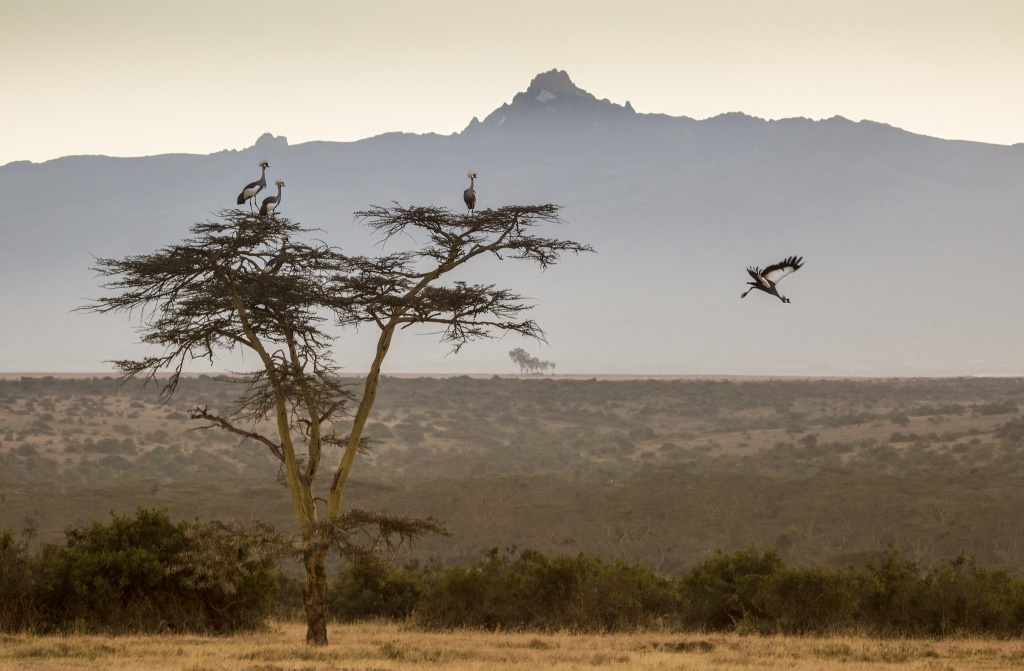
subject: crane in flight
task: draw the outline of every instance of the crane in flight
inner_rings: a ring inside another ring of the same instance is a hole
[[[791,256],[778,263],[768,266],[763,269],[755,267],[748,267],[747,272],[754,280],[746,283],[752,287],[741,295],[742,299],[755,288],[778,298],[784,303],[791,303],[790,299],[779,293],[776,287],[777,283],[803,266],[803,257]]]

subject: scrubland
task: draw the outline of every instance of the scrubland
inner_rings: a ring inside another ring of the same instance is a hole
[[[415,552],[450,563],[475,560],[484,549],[516,545],[551,553],[584,553],[644,562],[656,571],[675,575],[717,550],[773,547],[790,564],[840,566],[902,547],[914,561],[929,563],[967,553],[986,566],[1024,569],[1024,420],[1019,411],[1024,385],[1021,378],[882,379],[574,379],[528,376],[493,378],[383,378],[369,433],[376,441],[370,454],[359,456],[347,498],[355,506],[404,514],[436,516],[454,532],[453,538],[426,538]],[[285,490],[273,481],[277,468],[261,446],[212,430],[197,430],[186,414],[197,404],[223,409],[239,390],[231,382],[211,377],[189,378],[168,403],[160,403],[155,387],[120,386],[112,379],[50,379],[0,380],[0,528],[35,527],[41,541],[59,541],[65,528],[132,512],[139,506],[168,509],[174,518],[261,520],[289,530],[294,523]]]

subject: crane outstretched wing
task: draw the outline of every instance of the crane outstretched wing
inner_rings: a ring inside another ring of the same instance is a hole
[[[759,272],[760,276],[776,284],[784,278],[802,267],[802,257],[792,256],[776,264],[770,265]]]

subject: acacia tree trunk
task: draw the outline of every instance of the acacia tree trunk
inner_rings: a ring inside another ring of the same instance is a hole
[[[306,552],[303,558],[303,562],[306,572],[306,582],[303,592],[307,624],[306,642],[310,645],[327,645],[327,605],[326,554],[324,550],[314,549]]]

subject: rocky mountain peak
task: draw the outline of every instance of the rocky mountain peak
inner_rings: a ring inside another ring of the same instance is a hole
[[[255,142],[254,147],[259,148],[279,148],[288,146],[288,139],[284,136],[275,136],[267,131],[261,135]]]
[[[514,130],[532,132],[558,128],[564,131],[566,126],[588,126],[612,124],[626,117],[633,117],[636,113],[628,102],[623,106],[597,97],[575,85],[567,72],[555,69],[534,76],[526,91],[516,94],[511,103],[506,103],[486,117],[483,122],[473,121],[466,130],[478,132],[486,128],[496,129],[500,127],[502,133]]]
[[[532,80],[526,92],[527,97],[532,97],[542,103],[560,98],[571,97],[589,100],[596,100],[595,96],[576,86],[572,81],[567,72],[555,69],[539,74]]]

